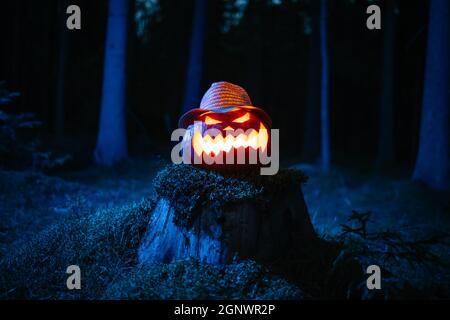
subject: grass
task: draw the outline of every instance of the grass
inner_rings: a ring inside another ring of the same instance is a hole
[[[448,201],[445,194],[435,192],[413,182],[370,176],[337,168],[328,176],[323,176],[311,167],[298,165],[310,178],[303,188],[305,197],[315,228],[325,240],[308,250],[301,259],[263,266],[251,261],[237,261],[225,266],[214,266],[191,260],[148,266],[137,265],[137,249],[148,224],[154,203],[152,199],[155,195],[173,197],[174,202],[184,192],[185,180],[195,178],[189,168],[182,167],[163,170],[155,179],[153,191],[151,180],[162,163],[153,163],[130,163],[121,168],[109,170],[92,169],[50,177],[39,173],[0,171],[1,222],[0,299],[231,299],[363,298],[449,297],[450,278],[448,264],[448,247],[433,244],[419,251],[417,263],[410,263],[399,255],[397,259],[384,261],[386,254],[379,248],[389,248],[389,238],[369,239],[351,234],[344,238],[338,236],[341,232],[340,224],[352,224],[347,219],[352,210],[373,212],[366,228],[372,235],[388,231],[401,233],[401,245],[425,238],[434,233],[448,230]],[[192,202],[192,208],[209,200],[220,204],[248,197],[256,199],[263,195],[264,183],[244,177],[226,176],[228,192],[221,193],[217,185],[224,173],[201,172],[191,194],[197,202]],[[365,266],[369,263],[376,263],[382,266],[385,287],[382,293],[374,296],[361,287],[365,280]],[[82,272],[82,291],[66,290],[66,267],[72,264],[80,265]],[[420,264],[420,254],[429,249],[443,264]],[[288,183],[302,183],[305,175],[285,170]],[[178,205],[190,208],[191,204],[182,202]]]
[[[11,250],[11,245],[17,241],[22,242],[28,241],[45,228],[65,218],[72,213],[89,212],[107,208],[116,208],[134,201],[139,201],[144,197],[150,197],[155,194],[151,184],[155,172],[161,164],[156,161],[131,161],[112,168],[102,168],[92,167],[76,172],[66,172],[57,176],[49,176],[39,172],[29,171],[10,171],[0,170],[0,203],[1,207],[0,232],[0,257]]]
[[[31,241],[18,247],[0,263],[0,297],[11,299],[206,299],[238,298],[243,299],[290,299],[302,297],[302,290],[278,276],[270,274],[268,270],[252,261],[239,261],[223,267],[200,263],[195,260],[180,261],[147,267],[138,265],[136,255],[138,246],[146,229],[154,203],[149,199],[141,202],[115,209],[107,209],[79,216],[75,214],[43,231]],[[82,290],[68,291],[65,285],[67,277],[66,267],[73,264],[79,265],[82,271]]]
[[[137,248],[148,225],[154,201],[148,198],[138,202],[132,202],[133,194],[127,197],[129,204],[111,207],[95,194],[114,194],[118,190],[109,190],[110,184],[100,179],[124,178],[121,172],[83,172],[81,179],[66,174],[64,179],[37,174],[18,172],[2,172],[5,203],[12,212],[22,212],[22,208],[27,208],[22,217],[26,217],[34,211],[41,215],[27,218],[35,220],[40,227],[27,229],[33,236],[24,241],[21,234],[26,227],[14,229],[14,225],[7,225],[15,233],[7,232],[13,241],[4,246],[4,253],[0,262],[0,299],[7,299],[161,299],[170,298],[175,299],[224,298],[229,297],[255,299],[284,298],[299,298],[304,295],[299,288],[252,261],[240,261],[224,267],[202,264],[194,260],[179,261],[170,264],[142,267],[137,264]],[[79,265],[82,271],[82,290],[69,291],[66,287],[66,267],[73,264]],[[55,212],[44,214],[50,203],[63,203],[59,193],[64,197],[70,194],[74,197],[65,199],[70,205],[66,212],[57,218]],[[36,203],[21,205],[23,198],[12,196],[18,189]],[[8,181],[14,181],[14,188],[7,188]],[[93,204],[99,202],[97,210],[85,202]],[[29,181],[40,181],[30,187]],[[96,185],[85,183],[95,180]],[[125,194],[123,187],[120,193]]]
[[[292,165],[292,168],[302,170],[309,178],[308,182],[303,186],[303,190],[313,223],[318,233],[324,236],[337,235],[340,231],[340,224],[345,223],[348,216],[354,209],[360,212],[371,211],[371,222],[368,229],[377,230],[387,229],[407,231],[414,236],[421,236],[431,233],[446,231],[450,229],[450,193],[435,191],[418,182],[412,181],[406,178],[395,178],[380,175],[370,171],[366,172],[359,170],[336,167],[327,175],[321,174],[317,167],[303,164]]]
[[[237,261],[225,266],[218,266],[202,263],[197,260],[188,259],[167,264],[161,264],[133,269],[109,286],[104,296],[109,299],[257,299],[261,300],[276,299],[300,299],[304,297],[304,293],[295,285],[278,276],[272,274],[265,268],[253,261]]]
[[[98,298],[114,278],[136,264],[136,251],[142,236],[146,229],[153,204],[152,200],[144,200],[140,202],[113,209],[106,209],[86,214],[74,213],[56,224],[52,225],[40,233],[29,242],[17,246],[0,264],[0,296],[4,298],[35,299],[81,298],[88,299]],[[70,265],[79,265],[82,271],[83,290],[68,291],[65,284],[66,274],[66,268]]]

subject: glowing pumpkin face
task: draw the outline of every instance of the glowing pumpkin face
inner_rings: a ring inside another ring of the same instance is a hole
[[[213,84],[203,97],[200,108],[192,109],[181,117],[179,122],[180,126],[187,129],[182,142],[183,154],[190,149],[191,163],[202,164],[212,164],[204,160],[209,157],[221,158],[225,164],[229,163],[230,158],[234,158],[236,164],[258,164],[256,153],[269,152],[270,139],[269,132],[271,124],[270,118],[262,109],[252,106],[250,99],[243,88],[226,82],[220,82]],[[201,162],[193,161],[196,156]]]
[[[193,153],[199,157],[210,156],[218,156],[221,152],[225,155],[230,153],[234,154],[240,150],[244,150],[247,158],[250,148],[254,151],[267,151],[269,144],[269,124],[263,120],[256,114],[252,113],[252,109],[236,107],[227,112],[220,112],[206,111],[198,116],[194,121],[194,123],[187,128],[188,132],[185,136],[184,143],[190,144]]]

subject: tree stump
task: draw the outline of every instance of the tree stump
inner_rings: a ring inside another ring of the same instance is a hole
[[[281,170],[276,176],[262,176],[252,173],[234,173],[230,175],[195,168],[183,165],[174,165],[162,170],[155,179],[154,186],[158,196],[158,201],[139,249],[138,255],[140,263],[149,264],[160,262],[166,262],[193,257],[212,264],[226,264],[237,258],[271,262],[295,256],[301,249],[317,239],[315,232],[311,223],[300,185],[307,179],[301,172],[292,170]]]

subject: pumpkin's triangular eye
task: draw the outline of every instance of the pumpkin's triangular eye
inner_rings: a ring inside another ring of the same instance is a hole
[[[211,125],[218,124],[222,122],[222,121],[214,119],[208,116],[206,116],[204,122],[206,123],[204,124]]]
[[[240,117],[233,120],[233,122],[238,123],[243,123],[249,120],[250,116],[250,115],[247,111],[247,113]]]

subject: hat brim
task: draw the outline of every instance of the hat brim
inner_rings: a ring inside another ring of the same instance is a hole
[[[231,107],[225,107],[219,108],[212,110],[203,109],[199,108],[192,109],[187,112],[180,117],[178,124],[180,128],[186,128],[193,123],[196,118],[202,114],[209,113],[225,113],[233,110],[238,108],[246,110],[251,111],[252,114],[256,114],[264,123],[271,127],[272,123],[271,119],[267,113],[263,110],[257,107],[251,106],[233,106]]]

